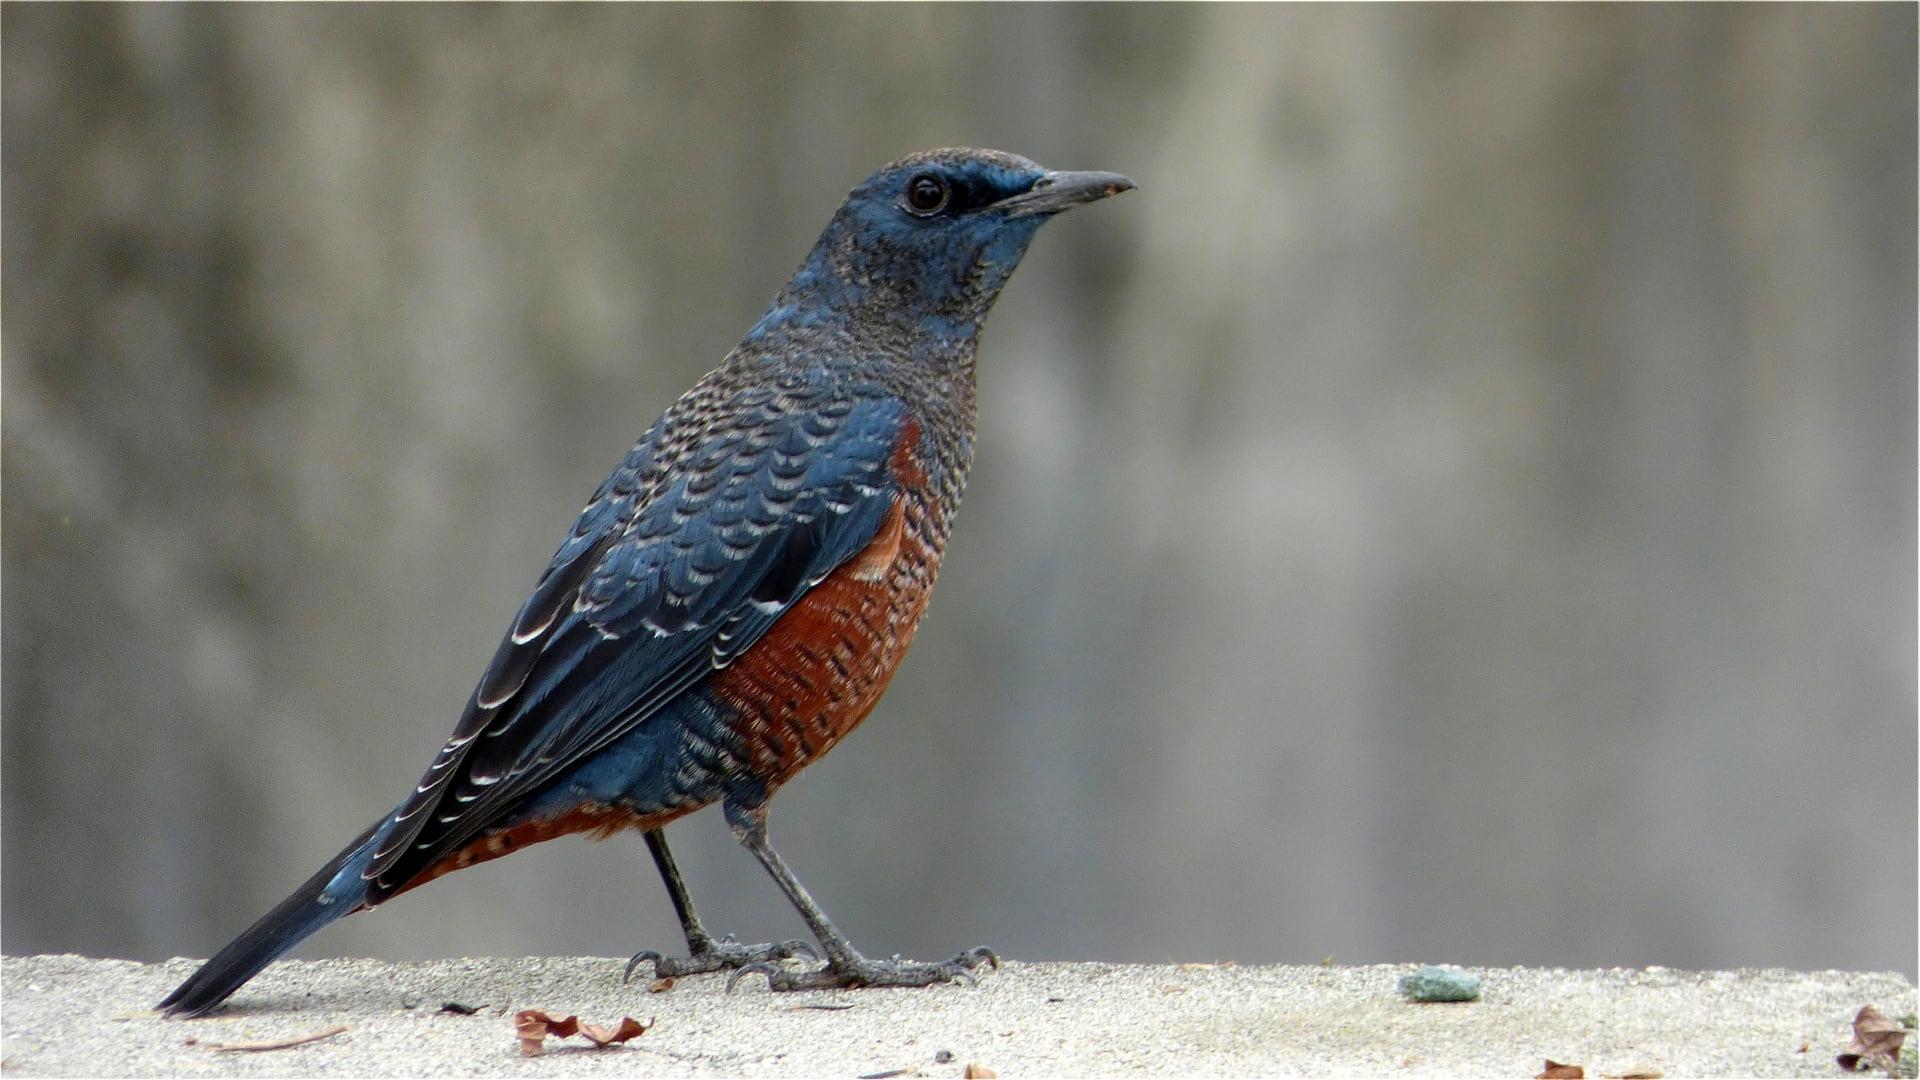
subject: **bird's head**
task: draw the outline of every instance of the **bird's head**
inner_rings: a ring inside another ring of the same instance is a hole
[[[806,308],[920,324],[937,331],[972,336],[1041,225],[1062,211],[1134,188],[1132,180],[1115,173],[1050,171],[1023,157],[994,150],[960,148],[919,152],[884,166],[852,190],[767,318],[784,321]]]

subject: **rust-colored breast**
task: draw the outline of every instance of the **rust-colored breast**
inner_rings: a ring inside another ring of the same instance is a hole
[[[931,555],[905,525],[904,503],[897,503],[874,541],[799,600],[757,644],[710,684],[716,698],[736,712],[750,771],[772,790],[831,748],[872,712],[904,655],[930,596]]]
[[[872,712],[905,654],[929,600],[940,554],[930,526],[925,474],[914,454],[919,428],[909,424],[889,464],[903,491],[870,544],[812,589],[777,621],[766,635],[709,685],[715,698],[735,712],[750,771],[772,790],[829,750]]]

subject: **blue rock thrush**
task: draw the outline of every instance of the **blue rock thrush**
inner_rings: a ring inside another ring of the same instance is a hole
[[[209,1012],[268,964],[323,927],[447,873],[562,834],[642,831],[687,936],[688,958],[639,953],[663,976],[732,969],[764,975],[773,989],[927,985],[962,978],[994,955],[981,948],[940,963],[867,959],[835,928],[768,842],[767,809],[775,790],[844,737],[873,709],[908,647],[927,604],[970,463],[975,416],[975,350],[981,323],[1042,223],[1061,211],[1133,188],[1119,174],[1048,171],[1015,154],[949,148],[912,155],[880,169],[851,192],[786,287],[727,358],[659,418],[594,494],[509,628],[446,744],[406,799],[159,1003],[171,1015]],[[751,946],[715,940],[703,927],[663,837],[668,822],[718,800],[731,829],[797,908],[826,953],[823,967],[799,971],[778,962],[812,950],[799,942]]]

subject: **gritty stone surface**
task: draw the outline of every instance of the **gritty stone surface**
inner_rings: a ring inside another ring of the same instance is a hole
[[[1481,983],[1478,976],[1453,965],[1426,965],[1415,972],[1400,978],[1398,988],[1403,995],[1416,1002],[1463,1002],[1475,1000],[1480,996]]]
[[[855,1076],[901,1070],[928,1077],[958,1077],[974,1062],[1003,1075],[1536,1075],[1546,1058],[1584,1065],[1590,1077],[1648,1069],[1679,1076],[1838,1076],[1833,1057],[1847,1046],[1851,1019],[1863,1003],[1894,1016],[1915,1010],[1916,989],[1898,974],[1853,972],[1480,969],[1482,998],[1466,1004],[1417,1004],[1400,996],[1397,983],[1415,967],[1135,966],[1088,963],[1009,964],[974,986],[771,994],[754,981],[727,995],[717,974],[683,979],[663,993],[649,993],[645,978],[621,985],[622,959],[562,958],[470,959],[404,965],[362,960],[275,963],[214,1016],[192,1021],[162,1020],[149,1007],[193,969],[194,960],[151,963],[40,955],[1,961],[0,1069],[10,1076],[560,1076]],[[658,1025],[623,1047],[592,1051],[579,1039],[551,1043],[544,1057],[522,1058],[514,1036],[513,1013],[524,1007],[610,1025],[629,1015]],[[288,1039],[342,1025],[347,1032],[301,1047],[257,1053],[219,1052],[205,1044]],[[479,1008],[471,1017],[439,1011],[449,1001]]]

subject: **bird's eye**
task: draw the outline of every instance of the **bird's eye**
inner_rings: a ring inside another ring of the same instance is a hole
[[[938,212],[946,206],[950,197],[950,189],[948,183],[938,175],[930,173],[922,173],[914,176],[907,183],[904,195],[906,209],[919,216],[929,216]]]

